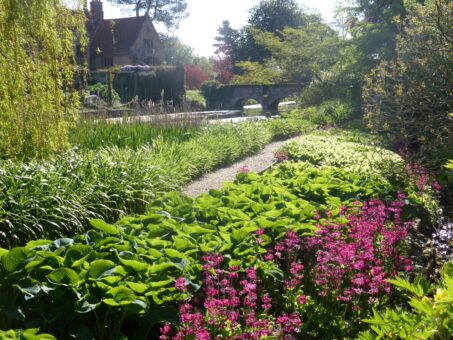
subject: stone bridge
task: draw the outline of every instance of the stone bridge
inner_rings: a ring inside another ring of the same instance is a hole
[[[300,92],[302,88],[302,84],[273,84],[271,85],[226,85],[219,88],[214,98],[214,102],[210,105],[213,109],[220,110],[242,110],[244,103],[247,99],[254,99],[261,105],[263,114],[278,113],[278,103],[293,94]]]

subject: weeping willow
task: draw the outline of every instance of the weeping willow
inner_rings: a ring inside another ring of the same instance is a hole
[[[68,129],[74,120],[79,103],[77,94],[73,89],[75,65],[75,49],[76,35],[82,37],[84,33],[84,11],[68,7],[62,0],[0,0],[0,158],[25,159],[49,157],[67,146]]]

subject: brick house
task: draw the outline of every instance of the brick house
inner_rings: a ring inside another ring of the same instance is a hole
[[[156,65],[161,64],[164,59],[164,54],[163,45],[155,28],[149,16],[141,16],[113,19],[104,19],[102,0],[92,0],[90,3],[90,12],[86,11],[87,17],[87,31],[89,36],[88,61],[91,70],[106,68],[113,66],[134,65]]]

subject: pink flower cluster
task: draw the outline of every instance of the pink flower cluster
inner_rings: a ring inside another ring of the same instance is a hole
[[[274,158],[276,159],[278,163],[281,163],[285,161],[289,158],[289,154],[284,150],[280,150],[274,154]]]
[[[439,194],[441,190],[441,187],[433,175],[429,173],[427,169],[421,166],[417,163],[407,163],[406,166],[406,171],[409,176],[415,183],[418,189],[419,193],[423,193],[427,188],[431,187],[435,194]]]
[[[398,194],[398,200],[387,204],[379,200],[373,200],[363,203],[361,207],[358,201],[351,210],[343,206],[339,212],[346,217],[348,222],[344,224],[330,222],[318,225],[318,230],[314,236],[308,237],[303,240],[293,231],[289,230],[283,239],[279,241],[273,248],[267,250],[264,259],[278,264],[281,269],[285,271],[284,289],[314,289],[316,295],[322,298],[327,296],[334,297],[337,301],[345,303],[354,302],[354,309],[360,309],[360,305],[374,303],[378,294],[390,292],[390,285],[387,280],[395,275],[398,270],[411,271],[411,261],[400,254],[400,246],[407,235],[411,222],[401,224],[401,215],[405,197],[403,194]],[[301,295],[297,300],[299,304],[305,304],[307,300],[305,295]],[[327,213],[328,218],[332,217],[332,213]]]
[[[180,308],[181,325],[177,327],[176,333],[172,338],[177,340],[192,337],[199,339],[210,339],[213,334],[230,334],[226,339],[258,339],[278,334],[283,335],[294,335],[300,332],[301,319],[299,313],[285,314],[275,317],[270,313],[272,306],[272,299],[264,289],[259,287],[260,281],[254,268],[247,268],[243,274],[237,266],[231,266],[226,270],[221,268],[225,258],[219,254],[208,254],[203,257],[204,262],[203,269],[204,314],[198,311],[195,304],[185,303]],[[171,328],[166,324],[161,330],[160,340],[170,339]],[[176,289],[184,291],[185,287],[177,281]]]
[[[247,165],[243,165],[245,166],[240,167],[237,173],[239,173],[246,174],[250,172],[251,170]]]
[[[318,288],[318,295],[322,297],[332,293],[340,301],[347,302],[367,299],[369,303],[373,302],[375,297],[382,292],[390,293],[390,285],[387,280],[396,274],[397,269],[411,270],[410,260],[400,255],[399,246],[408,233],[411,223],[401,224],[401,212],[405,202],[401,199],[390,203],[388,207],[381,200],[373,200],[364,203],[358,212],[353,212],[347,215],[348,224],[337,224],[333,223],[321,225],[315,236],[306,239],[305,248],[315,254],[315,262],[311,273]]]

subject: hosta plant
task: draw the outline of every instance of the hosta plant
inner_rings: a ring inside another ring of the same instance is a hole
[[[39,329],[27,329],[25,330],[12,330],[4,331],[0,330],[0,340],[54,340],[56,339],[53,335],[43,333],[39,333]]]

